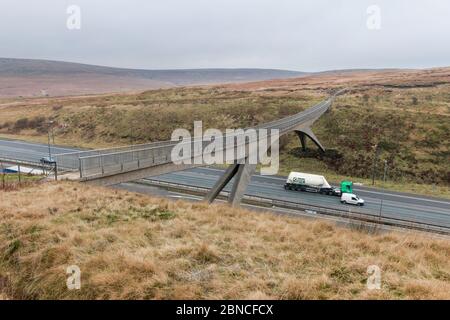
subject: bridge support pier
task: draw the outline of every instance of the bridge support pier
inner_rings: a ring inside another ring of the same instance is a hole
[[[239,164],[238,170],[236,174],[234,183],[228,200],[229,204],[235,207],[239,206],[246,190],[250,182],[252,176],[256,169],[256,164],[251,164],[245,163],[247,164]]]
[[[217,197],[224,188],[229,182],[236,174],[239,168],[239,164],[231,164],[225,172],[216,183],[213,187],[207,194],[204,199],[211,204]]]
[[[322,152],[326,152],[324,148],[318,139],[309,127],[306,128],[303,128],[295,131],[298,136],[299,137],[303,152],[304,151],[306,151],[306,137],[309,137],[317,146]]]
[[[299,131],[296,131],[296,133],[299,138],[301,144],[302,150],[303,151],[305,152],[306,150],[306,136],[303,132]]]
[[[256,164],[249,164],[246,158],[246,163],[240,164],[235,163],[229,166],[224,175],[218,180],[214,186],[208,193],[204,199],[210,203],[211,203],[215,200],[220,193],[230,181],[234,177],[235,179],[228,200],[229,204],[235,207],[239,206],[242,199],[253,174],[256,169]]]

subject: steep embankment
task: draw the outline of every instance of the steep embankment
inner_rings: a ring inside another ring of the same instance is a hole
[[[97,299],[230,299],[254,298],[297,299],[367,299],[450,298],[449,242],[405,233],[368,234],[363,229],[355,230],[343,229],[328,223],[235,209],[225,206],[209,206],[203,203],[175,202],[124,192],[71,183],[51,183],[0,194],[0,298],[57,299],[74,298]],[[81,289],[69,291],[66,286],[67,266],[77,265],[81,271]],[[376,264],[381,270],[381,290],[367,290],[367,268]]]

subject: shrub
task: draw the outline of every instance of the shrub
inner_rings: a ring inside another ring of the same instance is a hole
[[[15,131],[19,131],[28,128],[29,122],[28,118],[22,118],[18,120],[17,120],[14,125],[13,130]]]

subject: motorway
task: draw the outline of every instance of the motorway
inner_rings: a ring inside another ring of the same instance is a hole
[[[365,209],[370,211],[373,215],[377,216],[381,214],[384,217],[402,219],[448,227],[450,228],[450,200],[433,198],[411,194],[402,193],[364,187],[354,187],[354,192],[365,200]],[[352,210],[353,206],[340,204],[340,197],[323,195],[305,192],[287,191],[283,188],[286,178],[277,176],[266,176],[254,175],[248,188],[246,194],[252,196],[258,196],[267,198],[340,209],[344,208]],[[167,182],[207,188],[211,188],[223,173],[223,169],[209,168],[204,167],[175,172],[155,177],[149,179]],[[224,190],[229,192],[232,181]]]
[[[48,144],[32,143],[23,141],[15,140],[8,140],[0,139],[0,159],[5,159],[18,160],[28,162],[33,162],[38,163],[41,158],[49,156]],[[78,149],[72,148],[62,147],[51,145],[50,149],[51,155],[74,152]]]
[[[369,210],[374,215],[402,219],[448,227],[450,228],[450,200],[429,197],[364,187],[355,187],[355,192],[366,201],[365,209]],[[340,209],[344,208],[352,210],[352,206],[341,204],[338,197],[329,196],[312,193],[289,191],[285,191],[283,187],[286,178],[277,176],[266,176],[254,175],[246,193],[248,195],[288,201]],[[175,172],[152,178],[150,179],[161,181],[199,187],[210,188],[223,173],[222,169],[204,167]],[[41,157],[48,156],[48,146],[44,144],[32,143],[14,140],[0,140],[0,158],[4,158],[32,162],[38,162]],[[79,149],[53,146],[51,150],[52,154],[57,154],[77,151]],[[224,190],[230,191],[231,182]]]

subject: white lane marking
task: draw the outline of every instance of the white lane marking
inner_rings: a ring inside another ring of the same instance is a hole
[[[393,194],[383,192],[371,191],[365,190],[361,190],[359,191],[365,192],[382,195],[405,198],[418,200],[437,203],[448,204],[450,207],[450,202],[444,201],[435,200],[418,197],[407,196],[403,195]]]
[[[185,199],[198,200],[202,200],[202,198],[193,196],[189,196],[177,195],[169,195],[170,198]]]

